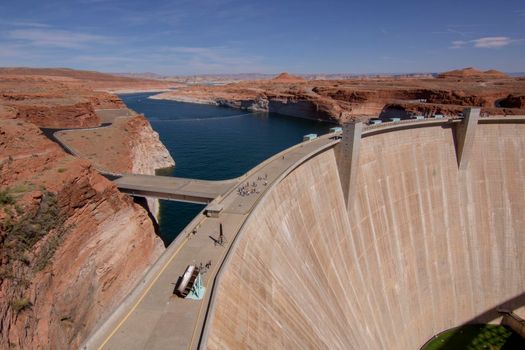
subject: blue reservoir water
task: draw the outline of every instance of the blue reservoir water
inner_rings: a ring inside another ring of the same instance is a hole
[[[301,141],[303,135],[310,133],[322,134],[328,132],[332,124],[280,115],[274,113],[248,112],[237,109],[172,101],[147,99],[152,93],[122,94],[120,97],[128,107],[146,116],[154,129],[159,133],[161,140],[170,152],[176,163],[175,168],[158,171],[159,175],[215,180],[227,179],[239,176],[269,157]],[[171,243],[182,229],[188,224],[203,207],[202,205],[165,201],[161,201],[160,214],[160,235],[166,244]]]

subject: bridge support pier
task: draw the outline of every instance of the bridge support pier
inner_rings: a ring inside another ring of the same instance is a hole
[[[340,180],[347,210],[351,210],[351,204],[353,200],[356,185],[358,164],[362,131],[363,127],[363,123],[359,122],[357,123],[347,123],[343,125],[343,129],[342,138],[336,150],[336,156]]]
[[[475,135],[475,131],[477,126],[480,112],[480,108],[466,108],[463,113],[464,119],[461,124],[458,125],[455,131],[456,141],[456,150],[458,166],[460,170],[465,170],[467,167],[473,151],[473,144]]]

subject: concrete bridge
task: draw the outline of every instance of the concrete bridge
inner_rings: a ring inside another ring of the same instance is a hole
[[[523,247],[524,187],[523,156],[514,151],[523,148],[523,125],[525,117],[479,118],[475,111],[464,114],[467,118],[386,123],[378,126],[347,125],[341,141],[330,134],[294,146],[270,158],[239,178],[219,184],[199,183],[189,179],[160,180],[150,186],[141,185],[141,177],[123,176],[123,189],[141,191],[139,195],[167,193],[166,188],[186,189],[192,200],[209,200],[213,195],[195,194],[200,185],[209,187],[209,193],[216,195],[208,207],[217,209],[218,216],[207,217],[204,209],[181,233],[118,308],[82,346],[87,349],[242,348],[246,346],[272,348],[417,348],[435,333],[474,318],[496,305],[502,305],[525,291],[523,254],[511,247]],[[205,297],[199,301],[182,299],[173,295],[174,284],[189,264],[208,263],[212,266],[204,275]],[[502,201],[485,180],[492,178],[485,172],[478,181],[476,173],[489,171],[489,163],[506,170],[503,177],[496,185],[506,198]],[[238,188],[247,184],[257,191],[249,195],[239,195]],[[219,224],[224,225],[224,245],[217,245]],[[462,216],[461,221],[479,225],[474,232],[453,216]],[[500,276],[486,272],[495,270],[492,264],[505,267]],[[496,213],[505,213],[505,221],[483,224],[486,220],[499,220]],[[499,234],[488,229],[498,224],[503,232]],[[477,155],[487,145],[485,159]],[[488,219],[481,217],[488,209],[491,213]],[[496,196],[491,205],[489,192]],[[484,123],[495,126],[479,129]],[[514,188],[515,194],[505,192]]]
[[[202,204],[207,204],[223,194],[230,188],[240,180],[235,179],[220,181],[211,181],[185,178],[135,174],[121,174],[112,172],[94,163],[98,171],[113,181],[120,191],[134,196],[145,197],[150,197],[169,200]],[[64,139],[64,133],[73,132],[111,127],[117,118],[126,118],[136,116],[135,112],[126,108],[121,109],[100,109],[95,111],[101,120],[101,126],[97,127],[83,128],[70,128],[52,129],[46,128],[42,129],[45,135],[58,144],[68,153],[81,158],[85,156],[82,152],[76,149]]]
[[[151,197],[168,200],[187,202],[201,204],[208,204],[218,197],[224,194],[233,186],[240,181],[236,179],[221,181],[211,181],[183,178],[162,176],[131,174],[125,174],[116,177],[113,181],[120,191],[134,196]]]

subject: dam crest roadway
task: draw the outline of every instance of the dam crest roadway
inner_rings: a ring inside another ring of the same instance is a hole
[[[457,137],[458,167],[465,166],[472,151],[472,128],[479,123],[525,123],[525,117],[491,117],[478,119],[479,110],[472,110],[472,116],[468,111],[465,119],[431,119],[385,123],[381,125],[365,126],[358,124],[345,127],[340,141],[341,133],[331,133],[296,145],[273,156],[238,178],[224,181],[209,181],[141,175],[123,174],[113,181],[124,192],[139,196],[150,196],[159,198],[209,204],[178,236],[119,307],[88,339],[81,348],[86,349],[118,349],[171,348],[176,343],[178,348],[193,349],[205,347],[208,328],[207,320],[214,311],[214,300],[218,274],[238,236],[257,205],[273,187],[302,165],[318,155],[339,145],[352,156],[347,159],[341,158],[337,161],[353,163],[359,154],[359,139],[383,133],[414,128],[441,127],[457,127]],[[189,264],[198,266],[210,261],[211,265],[203,277],[206,291],[202,300],[190,300],[179,298],[173,294],[174,284]],[[345,171],[340,171],[340,180],[346,196],[352,196],[355,177],[351,168],[345,166]],[[220,224],[224,227],[224,244],[217,244]],[[240,195],[240,190],[247,187],[253,190],[247,195]],[[213,215],[204,215],[211,209]],[[348,140],[357,142],[347,144]]]

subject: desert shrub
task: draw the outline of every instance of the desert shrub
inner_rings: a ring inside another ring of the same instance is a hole
[[[21,297],[23,298],[19,298],[12,300],[10,304],[14,311],[18,312],[17,313],[31,306],[31,303],[29,299],[25,297]]]
[[[23,183],[15,186],[11,187],[10,191],[13,193],[23,193],[28,191],[32,188],[31,187],[29,184]]]
[[[0,245],[2,253],[9,257],[9,261],[16,261],[26,266],[32,266],[34,272],[41,271],[51,260],[56,250],[69,229],[65,224],[65,216],[61,213],[56,196],[56,195],[48,191],[44,191],[40,203],[36,209],[17,216],[10,211],[6,219],[0,223],[0,229],[4,238]],[[44,240],[37,252],[33,248],[40,240]],[[25,278],[23,275],[17,277]],[[10,275],[8,272],[3,275]],[[47,237],[52,231],[52,235]]]
[[[0,205],[11,205],[15,203],[15,201],[12,195],[11,194],[9,189],[3,189],[1,190],[0,191]]]
[[[55,235],[50,238],[45,242],[41,248],[39,253],[34,263],[34,271],[37,272],[43,270],[49,263],[53,257],[55,252],[59,246],[63,239],[63,235]]]

